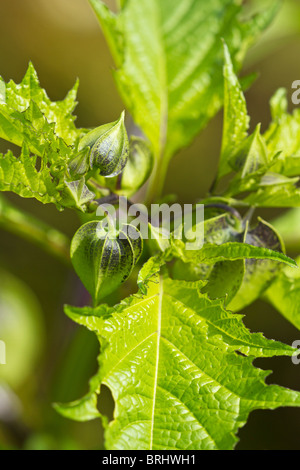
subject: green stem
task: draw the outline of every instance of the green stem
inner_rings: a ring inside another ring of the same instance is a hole
[[[70,241],[67,236],[38,219],[32,215],[17,208],[10,203],[0,195],[0,227],[10,232],[20,236],[38,245],[48,252],[54,255],[65,263],[70,264]]]
[[[146,205],[150,206],[150,204],[156,201],[161,197],[163,189],[168,167],[169,159],[168,160],[165,155],[162,157],[158,157],[155,159],[156,163],[155,164],[149,181],[146,198],[145,203]]]

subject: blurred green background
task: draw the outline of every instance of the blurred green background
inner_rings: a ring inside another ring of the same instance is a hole
[[[16,236],[0,230],[0,338],[7,342],[7,366],[0,365],[0,448],[51,449],[87,449],[102,448],[102,428],[99,420],[86,423],[76,423],[60,417],[50,406],[55,401],[68,401],[78,398],[86,392],[88,380],[96,370],[97,342],[94,335],[72,323],[63,313],[63,304],[84,305],[89,298],[72,270],[37,247]],[[80,82],[77,112],[77,125],[84,127],[96,126],[117,119],[122,109],[122,103],[117,93],[111,73],[113,63],[96,19],[86,0],[0,0],[0,75],[6,80],[21,81],[30,59],[33,63],[43,86],[52,100],[62,99],[79,76]],[[287,88],[291,97],[291,83],[300,78],[299,60],[300,42],[300,0],[284,0],[282,9],[273,25],[249,53],[242,74],[258,71],[259,77],[246,95],[253,128],[258,121],[265,130],[270,119],[269,100],[276,89],[283,86]],[[219,114],[189,148],[179,153],[171,163],[164,193],[177,193],[181,203],[191,203],[205,195],[214,179],[221,140],[222,113]],[[240,431],[238,449],[300,449],[298,430],[300,419],[300,409],[280,409],[276,411],[257,411],[251,414],[248,424]],[[259,301],[246,310],[245,322],[252,331],[263,331],[267,337],[281,340],[290,344],[300,337],[300,333],[269,306]],[[7,195],[9,199],[20,207],[61,230],[71,237],[80,224],[76,213],[66,210],[60,214],[55,207]],[[267,381],[300,390],[300,366],[294,366],[289,358],[256,360],[258,367],[275,370]],[[108,391],[103,389],[102,412],[112,416],[113,403]],[[269,221],[279,213],[275,211],[261,211],[261,215]],[[300,235],[299,242],[289,254],[297,256],[300,252]],[[0,141],[0,151],[6,151],[7,144]],[[256,0],[257,6],[262,7],[265,2]]]

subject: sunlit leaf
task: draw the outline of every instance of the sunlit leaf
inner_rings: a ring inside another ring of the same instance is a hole
[[[223,97],[223,78],[222,74],[223,48],[221,38],[225,40],[236,68],[240,67],[246,52],[250,45],[272,20],[278,8],[278,1],[274,2],[265,10],[244,22],[240,20],[240,14],[243,10],[240,1],[230,0],[207,0],[146,0],[121,2],[120,12],[113,14],[101,0],[89,0],[100,22],[117,66],[115,77],[121,96],[136,122],[147,136],[152,144],[156,158],[161,158],[164,153],[167,160],[180,148],[190,143],[192,139],[216,113],[221,106]]]
[[[297,270],[288,268],[284,268],[277,276],[275,280],[270,287],[264,294],[264,298],[268,301],[289,321],[297,328],[300,329],[300,269]]]
[[[106,427],[106,445],[108,449],[134,450],[231,449],[237,441],[236,434],[239,428],[244,425],[250,412],[255,409],[272,409],[282,406],[300,406],[300,393],[274,385],[267,386],[264,381],[268,373],[253,367],[252,362],[255,357],[268,357],[276,355],[290,355],[294,352],[291,347],[264,338],[261,334],[251,333],[243,325],[241,316],[226,311],[220,300],[210,300],[206,295],[199,293],[204,283],[175,281],[156,275],[148,283],[147,293],[134,296],[112,308],[102,305],[95,309],[67,307],[66,312],[73,320],[95,332],[101,344],[100,364],[99,373],[92,379],[89,403],[99,394],[101,383],[110,388],[115,402],[114,418]],[[79,400],[80,409],[76,411],[76,402],[69,405],[56,405],[56,409],[66,416],[82,420],[84,416],[82,404]],[[87,419],[91,416],[88,410]]]

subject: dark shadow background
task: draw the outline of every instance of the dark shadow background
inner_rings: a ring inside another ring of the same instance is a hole
[[[37,449],[76,448],[91,449],[100,447],[102,442],[102,429],[99,420],[80,424],[61,418],[51,407],[51,402],[75,400],[86,392],[88,380],[96,370],[97,342],[94,335],[72,323],[63,313],[63,303],[82,305],[87,301],[86,293],[72,271],[30,243],[5,232],[0,231],[0,267],[27,284],[40,304],[38,319],[43,340],[30,367],[30,371],[21,384],[9,383],[8,396],[11,413],[4,416],[1,406],[1,370],[0,375],[0,447]],[[30,59],[33,63],[43,86],[52,100],[61,100],[79,76],[80,82],[77,112],[77,125],[84,127],[96,126],[117,119],[123,107],[115,87],[111,72],[113,63],[96,19],[86,0],[0,0],[0,74],[6,81],[11,78],[20,83]],[[284,6],[274,24],[247,56],[242,75],[256,70],[260,76],[246,95],[253,129],[258,121],[266,128],[270,119],[269,100],[278,87],[287,87],[291,95],[291,83],[300,77],[299,62],[300,40],[300,0],[284,0]],[[191,146],[178,154],[171,163],[164,193],[177,193],[181,203],[191,203],[205,195],[215,175],[221,140],[222,113],[218,114]],[[276,411],[257,411],[251,414],[248,424],[240,431],[238,449],[300,449],[298,430],[300,419],[300,409],[280,409]],[[263,331],[267,337],[281,340],[289,344],[300,337],[300,333],[268,305],[259,301],[245,311],[245,322],[252,331]],[[32,213],[63,231],[71,237],[80,223],[77,216],[73,211],[58,212],[55,207],[7,195],[20,207]],[[274,371],[268,381],[300,390],[300,366],[293,365],[289,357],[255,361],[257,366]],[[102,410],[111,417],[112,401],[108,391],[103,390]],[[270,221],[279,211],[261,211],[260,215]],[[40,342],[34,335],[28,337],[29,342]],[[7,147],[2,141],[0,151],[4,151]],[[20,358],[20,369],[26,359]],[[259,7],[265,2],[257,1]],[[300,250],[290,255],[299,255]]]

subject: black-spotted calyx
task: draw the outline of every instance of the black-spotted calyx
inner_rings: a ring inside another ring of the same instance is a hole
[[[141,235],[139,231],[135,226],[128,224],[124,224],[119,231],[108,225],[106,219],[99,221],[95,221],[89,222],[80,227],[73,237],[71,245],[71,259],[76,272],[87,289],[93,298],[95,306],[99,303],[100,299],[111,293],[123,282],[128,278],[139,258],[142,251],[143,243]]]
[[[100,175],[107,177],[112,177],[116,176],[122,172],[127,162],[129,155],[129,145],[128,138],[124,122],[124,110],[119,119],[119,120],[99,127],[86,134],[80,141],[79,150],[90,147],[90,169],[96,168],[100,170]]]

